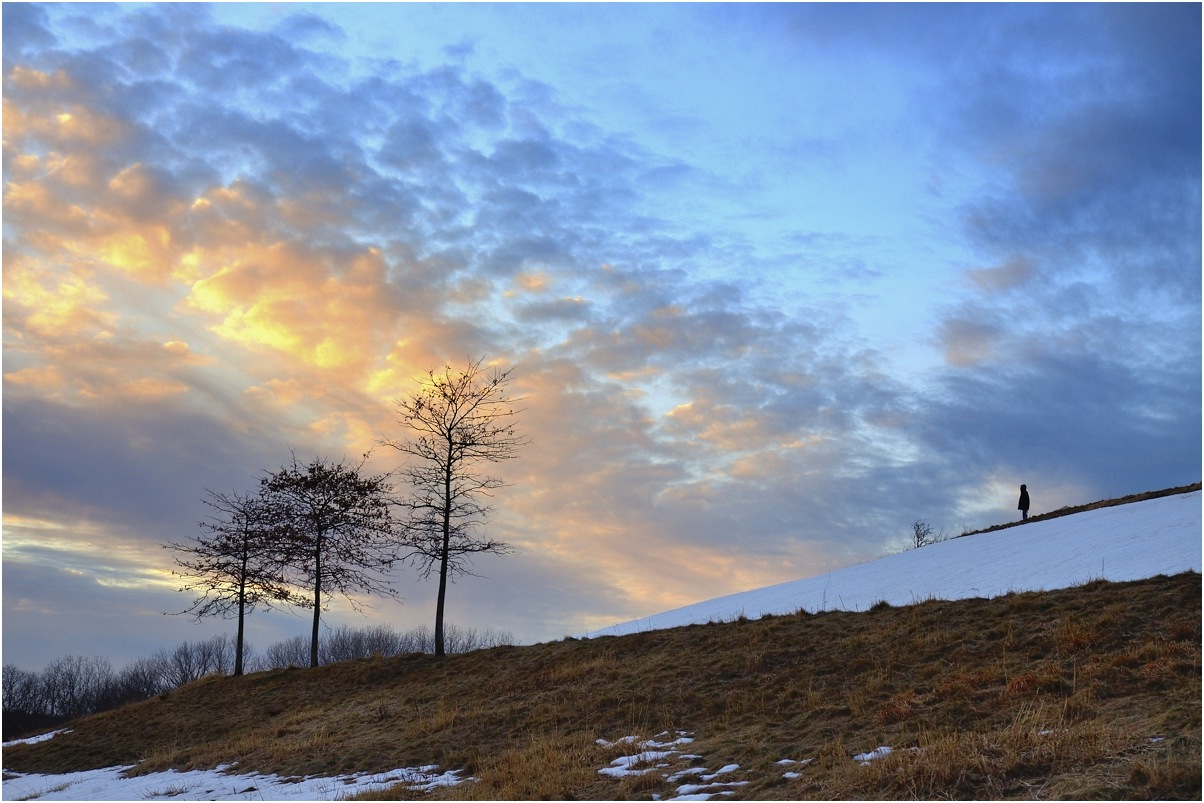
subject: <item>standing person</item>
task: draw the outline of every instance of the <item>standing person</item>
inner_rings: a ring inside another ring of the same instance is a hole
[[[1022,520],[1026,520],[1028,516],[1028,512],[1030,507],[1030,500],[1025,483],[1020,486],[1020,493],[1018,507],[1022,514]]]

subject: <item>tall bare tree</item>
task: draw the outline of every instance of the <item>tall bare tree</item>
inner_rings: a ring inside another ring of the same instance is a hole
[[[243,675],[245,615],[261,603],[270,606],[277,604],[306,605],[306,599],[295,594],[285,575],[284,546],[275,527],[276,516],[269,501],[261,495],[233,493],[225,494],[207,490],[207,498],[201,500],[215,512],[199,525],[204,533],[188,544],[168,543],[162,546],[176,551],[175,562],[179,568],[174,574],[190,578],[180,590],[201,593],[183,613],[192,614],[196,619],[216,615],[225,618],[237,617],[234,675]]]
[[[364,460],[355,465],[316,458],[306,465],[300,465],[294,456],[291,464],[261,479],[261,491],[272,507],[277,532],[287,546],[291,574],[296,584],[313,591],[307,606],[314,608],[309,665],[318,666],[320,617],[331,591],[340,593],[356,608],[360,607],[354,592],[378,593],[391,596],[395,593],[384,574],[396,560],[394,524],[390,509],[392,489],[387,475],[363,475]]]
[[[514,458],[527,439],[517,433],[514,422],[519,411],[513,405],[522,400],[508,395],[513,370],[486,370],[478,358],[459,371],[446,364],[440,374],[431,371],[416,391],[395,401],[401,424],[413,433],[409,439],[382,441],[408,457],[398,474],[411,485],[412,494],[402,502],[408,513],[403,539],[424,579],[437,572],[438,582],[434,643],[435,655],[445,655],[444,616],[448,581],[462,574],[469,574],[471,555],[483,553],[507,554],[513,551],[507,544],[478,533],[492,510],[486,501],[494,491],[506,485],[500,478],[486,474],[486,466]]]

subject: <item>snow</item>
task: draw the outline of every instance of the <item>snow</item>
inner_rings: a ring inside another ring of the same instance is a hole
[[[894,750],[888,746],[879,746],[878,748],[870,752],[854,755],[852,759],[863,766],[867,765],[872,761],[890,755]]]
[[[618,757],[612,761],[610,766],[598,770],[599,774],[618,779],[625,777],[638,776],[673,767],[675,762],[702,760],[702,756],[687,754],[669,748],[692,743],[694,739],[692,735],[679,731],[676,739],[664,742],[664,738],[674,735],[665,732],[650,740],[641,740],[638,736],[630,735],[611,742],[600,739],[596,740],[597,744],[607,747],[623,746],[634,751]],[[674,801],[697,800],[708,800],[717,795],[730,795],[734,793],[732,788],[747,785],[748,781],[740,780],[722,781],[716,780],[721,776],[736,772],[740,769],[738,764],[726,764],[713,772],[701,766],[685,768],[667,775],[666,780],[672,784],[677,784],[675,796],[667,799]],[[701,782],[679,783],[687,778]]]
[[[400,769],[393,772],[346,776],[298,778],[256,774],[226,774],[224,766],[214,770],[188,771],[167,771],[132,777],[122,775],[130,767],[114,767],[59,775],[25,775],[6,771],[3,783],[3,798],[9,800],[89,800],[93,801],[182,800],[228,801],[247,800],[336,800],[363,792],[388,788],[399,781],[423,791],[462,782],[456,772],[436,773],[436,768]]]
[[[1122,581],[1201,570],[1201,493],[1196,492],[1112,507],[941,542],[828,574],[703,602],[590,633],[593,637],[799,611],[864,610],[881,601],[902,606],[931,598],[952,599],[996,596],[1010,592],[1064,588],[1095,579]],[[4,772],[3,799],[75,800],[334,800],[401,782],[423,791],[471,780],[430,766],[367,775],[304,778],[232,773],[228,766],[206,771],[169,771],[128,778],[122,766],[54,776]],[[618,779],[705,761],[703,757],[679,751],[694,741],[693,734],[679,731],[644,740],[634,734],[611,742],[599,739],[598,745],[622,748],[626,753],[597,772]],[[727,764],[712,772],[704,766],[688,766],[665,775],[677,793],[669,800],[706,800],[731,794],[749,781],[739,779],[739,765]],[[785,778],[800,778],[813,758],[779,760]],[[849,757],[863,766],[893,753],[888,745]],[[46,741],[64,730],[6,743],[4,747]]]
[[[613,761],[610,767],[599,770],[599,774],[606,775],[617,778],[635,775],[642,775],[652,771],[658,766],[663,767],[668,765],[664,764],[656,765],[655,762],[660,762],[674,755],[674,751],[646,751],[637,754],[622,756]],[[642,764],[654,765],[641,768],[636,768]]]
[[[69,733],[70,729],[60,729],[32,737],[4,742],[2,746],[7,747],[17,745],[30,744],[34,744],[47,741],[62,733]]]
[[[1127,581],[1201,570],[1201,495],[1199,491],[1088,511],[1001,530],[951,539],[822,575],[701,602],[588,633],[586,637],[617,635],[683,626],[808,611],[863,611],[883,600],[893,605],[909,605],[929,599],[989,598],[1012,592],[1049,590],[1069,587],[1096,579]]]

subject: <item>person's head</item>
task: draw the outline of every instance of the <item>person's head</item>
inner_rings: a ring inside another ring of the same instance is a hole
[[[1026,486],[1025,484],[1021,484],[1020,488],[1022,491],[1026,490]]]

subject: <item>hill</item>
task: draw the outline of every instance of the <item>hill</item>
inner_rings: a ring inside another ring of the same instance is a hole
[[[5,798],[242,799],[325,798],[373,787],[366,796],[378,799],[641,799],[727,795],[746,799],[859,798],[1200,798],[1201,583],[1198,571],[1123,582],[1094,580],[1068,588],[956,600],[924,599],[903,607],[880,601],[865,612],[803,612],[520,647],[503,647],[439,659],[418,655],[204,680],[157,699],[77,721],[50,740],[4,747]],[[319,786],[285,782],[306,776],[346,778]],[[133,780],[117,781],[111,768],[129,766]],[[211,772],[236,764],[237,777]]]
[[[616,635],[661,628],[798,611],[865,610],[881,600],[898,606],[932,598],[947,600],[996,596],[1007,592],[1063,588],[1092,579],[1129,580],[1190,570],[1201,572],[1201,490],[1197,485],[1099,502],[981,531],[819,576],[714,599],[596,631],[590,635]]]

